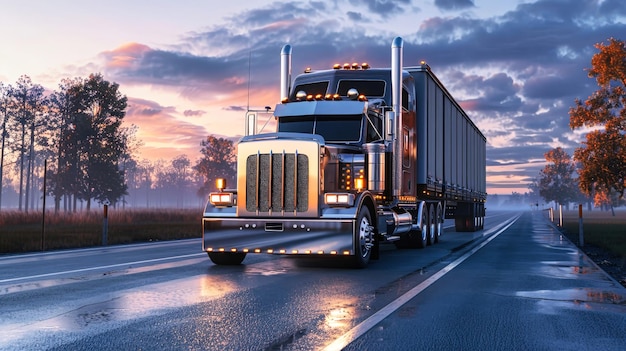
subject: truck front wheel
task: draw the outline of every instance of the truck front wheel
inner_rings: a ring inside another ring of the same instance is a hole
[[[238,265],[242,263],[246,256],[246,253],[242,253],[238,252],[234,253],[232,252],[208,252],[208,255],[212,262],[217,265]]]
[[[357,268],[362,268],[366,267],[370,260],[372,252],[372,248],[374,247],[374,228],[372,224],[371,216],[367,207],[365,206],[361,208],[355,228],[354,238],[355,244],[355,252],[354,263]]]

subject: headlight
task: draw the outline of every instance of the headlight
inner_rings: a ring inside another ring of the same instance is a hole
[[[326,193],[325,196],[325,203],[330,206],[341,206],[350,207],[354,205],[354,198],[355,200],[354,194],[346,193]]]
[[[210,196],[209,201],[215,206],[233,206],[234,204],[234,194],[232,193],[227,193],[222,192],[218,193],[210,193]]]

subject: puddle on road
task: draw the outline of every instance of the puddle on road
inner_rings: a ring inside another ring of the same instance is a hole
[[[617,291],[612,291],[589,288],[571,288],[573,289],[553,290],[519,291],[515,295],[519,297],[538,300],[537,308],[539,312],[547,314],[558,314],[561,309],[583,308],[584,309],[616,309],[626,313],[626,296]]]
[[[573,288],[575,289],[553,290],[521,291],[516,293],[516,296],[536,299],[560,301],[585,302],[612,304],[622,305],[626,306],[626,297],[616,292],[599,290],[588,288]]]
[[[595,266],[586,261],[581,259],[578,264],[571,261],[541,261],[538,268],[539,274],[553,278],[564,279],[580,278],[595,279],[605,281],[609,280],[603,272]]]

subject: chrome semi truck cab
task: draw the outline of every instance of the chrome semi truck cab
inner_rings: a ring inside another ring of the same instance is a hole
[[[246,134],[237,145],[237,183],[230,186],[219,178],[215,192],[210,194],[203,216],[203,248],[215,264],[240,264],[249,253],[262,253],[292,255],[343,256],[356,267],[363,267],[378,256],[378,245],[384,241],[391,241],[400,247],[423,247],[437,242],[442,232],[443,214],[466,202],[456,194],[450,199],[445,191],[430,191],[426,183],[419,180],[420,168],[417,134],[422,127],[416,108],[420,103],[413,73],[402,69],[402,40],[396,37],[392,44],[392,68],[375,69],[366,64],[337,65],[333,69],[320,71],[307,70],[291,82],[291,46],[285,46],[281,53],[281,94],[285,98],[273,109],[274,131],[260,134],[255,113],[247,113]]]

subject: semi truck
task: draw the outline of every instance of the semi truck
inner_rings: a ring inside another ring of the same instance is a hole
[[[375,68],[366,63],[345,63],[321,70],[306,69],[292,80],[292,47],[286,44],[281,51],[280,89],[281,100],[271,112],[271,132],[261,129],[260,113],[247,112],[245,123],[245,134],[236,145],[236,184],[230,185],[223,179],[216,179],[216,190],[210,194],[202,218],[203,248],[213,263],[220,265],[240,265],[248,253],[315,256],[323,259],[342,255],[354,267],[366,267],[371,259],[378,259],[380,244],[393,243],[399,248],[423,248],[437,243],[443,233],[444,218],[454,219],[456,231],[475,231],[483,228],[486,196],[486,138],[431,70],[430,66],[423,61],[413,66],[403,66],[403,39],[397,36],[392,42],[390,68]]]

